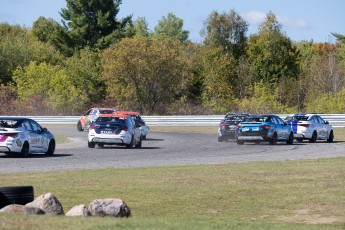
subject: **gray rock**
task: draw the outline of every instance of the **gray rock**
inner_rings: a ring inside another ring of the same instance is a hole
[[[72,217],[77,216],[91,216],[91,215],[87,207],[86,206],[81,204],[82,205],[77,205],[70,209],[70,210],[64,215]]]
[[[41,209],[46,213],[44,214],[50,214],[57,215],[64,214],[63,208],[61,204],[55,196],[51,193],[47,193],[43,195],[42,195],[37,198],[32,202],[26,204],[25,206],[28,207],[40,208]]]
[[[27,207],[23,205],[13,204],[2,208],[0,211],[1,212],[17,214],[45,214],[43,210],[39,208],[33,207]]]
[[[106,216],[123,217],[127,217],[131,215],[131,211],[129,207],[120,199],[113,199],[110,198],[106,199],[97,199],[92,201],[89,206],[89,210],[92,216]]]

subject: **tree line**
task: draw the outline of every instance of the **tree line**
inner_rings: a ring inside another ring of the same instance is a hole
[[[247,36],[248,24],[234,9],[222,12],[213,11],[207,18],[201,31],[203,38],[202,43],[194,43],[189,40],[189,31],[183,30],[183,20],[170,13],[159,20],[153,31],[149,30],[145,18],[140,17],[135,20],[130,16],[121,19],[117,19],[122,0],[66,0],[66,7],[59,12],[62,18],[61,24],[50,18],[39,17],[30,28],[4,23],[0,24],[0,97],[3,104],[0,108],[0,115],[77,115],[85,111],[90,107],[105,106],[125,110],[134,110],[146,115],[219,114],[230,112],[263,113],[345,113],[345,36],[335,33],[331,33],[336,42],[316,43],[312,41],[293,42],[285,33],[273,12],[268,12],[265,19],[260,25],[257,33]]]

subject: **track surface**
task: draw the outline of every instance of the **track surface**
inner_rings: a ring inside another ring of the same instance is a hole
[[[111,146],[100,149],[89,149],[87,146],[87,132],[78,132],[76,128],[68,127],[53,127],[48,129],[56,135],[64,135],[70,137],[72,142],[58,145],[53,156],[46,156],[43,154],[36,154],[32,155],[28,158],[22,158],[0,154],[0,173],[31,172],[82,169],[113,168],[152,167],[153,166],[170,166],[200,164],[221,164],[234,162],[267,161],[307,159],[326,158],[345,156],[345,145],[341,143],[327,143],[322,141],[312,144],[308,142],[299,143],[295,142],[294,145],[287,145],[283,142],[276,145],[271,145],[264,143],[258,145],[249,143],[239,146],[233,141],[218,143],[216,135],[202,134],[168,133],[155,133],[151,132],[143,142],[143,147],[139,149],[127,149],[123,147],[115,146]]]

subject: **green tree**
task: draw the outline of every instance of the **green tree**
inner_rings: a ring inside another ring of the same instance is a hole
[[[85,106],[91,106],[98,103],[103,100],[106,95],[105,90],[105,85],[101,78],[100,63],[100,55],[98,52],[92,51],[88,49],[84,49],[75,53],[72,57],[67,59],[64,66],[66,74],[70,80],[69,84],[73,85],[75,89],[82,93],[84,99],[86,97]]]
[[[53,66],[43,62],[39,64],[35,62],[31,62],[28,66],[23,67],[19,67],[15,70],[13,78],[17,87],[18,99],[24,103],[22,104],[32,104],[35,99],[36,111],[38,106],[43,107],[48,107],[56,114],[66,115],[67,114],[76,114],[84,106],[88,99],[84,93],[74,85],[74,79],[66,74],[66,70],[58,66]]]
[[[133,24],[134,30],[134,36],[139,37],[143,37],[147,38],[151,35],[150,34],[148,27],[148,24],[145,18],[144,17],[140,17],[136,19]]]
[[[191,63],[188,59],[184,49],[180,42],[169,39],[163,39],[127,38],[105,50],[102,57],[103,78],[107,86],[108,97],[114,100],[119,108],[136,110],[146,114],[162,114],[166,112],[167,106],[183,95],[184,90],[188,87],[192,73]]]
[[[251,64],[251,72],[254,78],[259,82],[261,81],[269,85],[273,88],[277,86],[281,79],[286,78],[286,79],[295,78],[299,75],[298,54],[296,48],[291,41],[281,30],[281,26],[272,12],[270,12],[266,15],[266,19],[260,26],[258,34],[253,34],[250,38],[248,52],[249,59]]]
[[[209,16],[204,23],[204,26],[201,32],[201,34],[205,37],[204,41],[205,45],[216,47],[220,47],[226,53],[233,55],[236,59],[245,54],[245,49],[247,41],[246,33],[248,29],[248,23],[234,10],[232,10],[228,13],[218,13],[217,11],[213,11]]]
[[[128,30],[128,25],[132,23],[131,18],[133,16],[128,16],[118,21],[115,19],[119,11],[119,7],[122,2],[121,0],[66,0],[67,8],[63,8],[60,13],[60,14],[63,19],[63,24],[68,28],[69,36],[74,42],[75,46],[79,49],[86,47],[103,49],[125,37],[131,36],[132,30]]]
[[[18,67],[23,67],[27,65],[32,61],[41,62],[58,63],[63,59],[56,51],[53,47],[47,44],[41,42],[36,39],[28,29],[15,25],[13,26],[5,23],[0,25],[0,84],[7,84],[12,82],[12,75],[14,70]]]
[[[63,27],[58,23],[54,20],[50,18],[47,19],[41,16],[33,23],[32,32],[34,36],[35,36],[42,42],[51,44],[53,46],[63,54],[63,55],[68,57],[73,55],[74,49],[74,44],[72,40],[69,36],[67,27]]]
[[[172,13],[168,13],[167,17],[163,16],[161,20],[159,20],[158,24],[154,29],[154,36],[173,39],[173,40],[177,40],[181,42],[181,43],[185,43],[188,41],[189,31],[183,30],[183,20],[177,17]]]

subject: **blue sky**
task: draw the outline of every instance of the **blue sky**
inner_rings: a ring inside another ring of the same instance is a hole
[[[225,12],[229,12],[232,8],[245,19],[249,24],[248,35],[258,32],[258,26],[262,21],[267,13],[271,11],[276,15],[279,21],[283,25],[282,29],[293,41],[310,40],[317,42],[335,42],[335,38],[331,36],[331,31],[345,35],[345,0],[331,0],[327,1],[323,0],[144,0],[123,0],[118,17],[122,18],[128,15],[133,15],[134,20],[140,17],[144,17],[148,23],[151,30],[157,25],[159,20],[170,12],[184,20],[184,29],[190,31],[189,38],[194,42],[200,42],[204,39],[200,36],[200,31],[203,27],[203,23],[212,11]],[[66,7],[66,0],[0,0],[0,23],[6,22],[12,24],[17,24],[28,27],[32,27],[33,22],[41,16],[48,18],[52,18],[60,23],[61,19],[59,13],[61,9]]]

